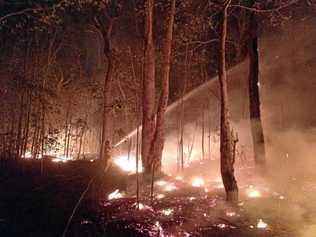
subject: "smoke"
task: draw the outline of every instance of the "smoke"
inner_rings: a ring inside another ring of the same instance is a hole
[[[239,138],[237,164],[237,178],[242,186],[247,183],[250,175],[253,183],[260,186],[264,185],[283,194],[289,202],[281,207],[277,214],[275,209],[271,209],[271,216],[280,215],[278,219],[282,220],[300,236],[305,237],[316,236],[316,225],[313,221],[316,217],[316,158],[316,111],[314,107],[316,100],[316,84],[314,80],[316,73],[316,31],[314,19],[309,19],[302,22],[289,24],[281,34],[261,39],[260,46],[260,85],[262,117],[266,146],[266,152],[269,174],[268,179],[264,181],[252,174],[244,174],[238,168],[246,166],[253,161],[252,143],[249,120],[247,78],[248,66],[247,61],[231,69],[228,74],[229,82],[229,93],[232,127]],[[218,81],[214,79],[196,89],[186,96],[184,101],[178,101],[169,108],[167,115],[168,126],[163,164],[166,170],[174,170],[179,156],[179,121],[185,120],[184,133],[184,153],[187,161],[190,148],[193,143],[193,150],[189,160],[202,160],[202,127],[204,115],[205,139],[205,152],[208,159],[208,130],[210,125],[211,135],[211,158],[218,160],[219,156],[219,141],[218,136],[219,118]],[[209,167],[199,171],[192,169],[192,173],[219,175],[219,165],[217,164],[213,167]],[[259,210],[266,210],[271,208],[270,204],[261,203]],[[183,107],[184,113],[183,118],[180,114]]]
[[[268,178],[264,180],[257,176],[253,164],[253,155],[248,106],[248,85],[247,81],[248,69],[248,62],[246,61],[229,70],[228,75],[228,91],[230,103],[230,113],[234,135],[238,136],[236,168],[236,175],[240,187],[252,185],[268,189],[270,196],[282,197],[285,201],[270,202],[268,198],[255,203],[252,209],[248,208],[249,215],[257,216],[259,212],[266,217],[284,224],[296,234],[293,236],[306,237],[316,236],[316,161],[315,157],[316,151],[316,112],[314,105],[316,101],[316,84],[314,80],[316,73],[316,36],[315,19],[307,19],[298,23],[290,22],[281,33],[260,40],[260,88],[262,119],[265,137],[266,155],[268,166]],[[212,166],[203,165],[186,167],[186,175],[199,175],[214,178],[219,177],[219,91],[218,81],[214,78],[208,82],[192,91],[181,100],[175,102],[168,108],[167,115],[166,140],[162,165],[167,172],[175,172],[180,157],[179,144],[181,133],[179,128],[183,122],[183,151],[186,164],[190,161],[199,161],[203,163],[203,159],[213,158]],[[202,129],[204,125],[204,157],[202,157]]]

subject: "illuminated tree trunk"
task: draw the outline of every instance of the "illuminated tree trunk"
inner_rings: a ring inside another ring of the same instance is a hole
[[[145,40],[144,63],[143,91],[143,107],[142,130],[142,161],[145,175],[151,174],[152,166],[152,162],[150,159],[149,155],[152,143],[154,138],[155,126],[155,67],[155,49],[153,39],[153,18],[154,0],[146,0],[145,5]]]
[[[110,140],[111,136],[110,131],[110,116],[111,110],[110,105],[112,81],[114,65],[114,61],[111,42],[111,36],[113,27],[114,19],[110,19],[109,25],[107,29],[107,31],[103,32],[104,44],[104,55],[106,56],[108,64],[107,65],[107,70],[104,82],[103,95],[103,107],[104,105],[103,112],[103,120],[101,140],[100,158],[104,160],[104,162],[107,162],[107,158],[109,158],[109,157],[106,153],[107,148],[106,143],[111,141]]]
[[[223,5],[223,11],[221,15],[221,27],[220,38],[219,61],[218,65],[219,77],[221,102],[220,133],[220,152],[221,174],[226,193],[226,198],[228,202],[234,203],[238,202],[238,189],[236,180],[234,174],[234,166],[233,147],[233,143],[231,134],[229,116],[228,95],[227,88],[226,65],[226,60],[225,56],[226,50],[227,19],[227,13],[228,7],[231,1],[226,1]]]
[[[251,128],[252,138],[253,140],[254,158],[256,165],[258,165],[262,168],[264,167],[266,162],[265,155],[265,147],[263,130],[261,118],[260,104],[259,85],[259,61],[258,50],[257,21],[255,13],[251,13],[249,24],[250,24],[249,29],[250,37],[248,45],[249,61],[249,74],[248,78],[249,88],[249,109]]]
[[[164,145],[165,127],[165,113],[168,105],[169,93],[170,66],[171,64],[172,43],[173,37],[173,30],[174,20],[176,8],[175,9],[176,0],[172,0],[167,23],[167,29],[166,36],[164,40],[163,51],[163,58],[162,79],[161,77],[162,83],[162,89],[159,101],[156,121],[156,125],[154,141],[151,145],[152,154],[154,155],[153,159],[154,163],[154,168],[159,171],[161,168],[161,162],[163,149]]]

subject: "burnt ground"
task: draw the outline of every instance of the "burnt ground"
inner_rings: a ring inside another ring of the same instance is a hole
[[[102,178],[104,185],[94,184],[81,203],[71,223],[66,236],[187,236],[268,237],[272,236],[283,237],[313,237],[313,233],[315,207],[311,195],[306,195],[306,200],[296,200],[290,197],[290,193],[283,190],[283,194],[274,190],[278,188],[269,186],[260,181],[255,180],[249,174],[254,172],[250,166],[238,171],[241,203],[235,207],[227,205],[224,199],[224,191],[217,177],[205,177],[203,172],[199,171],[199,176],[204,177],[204,183],[199,187],[191,187],[191,177],[187,176],[183,179],[175,175],[162,177],[155,184],[155,197],[153,201],[149,198],[150,185],[142,183],[139,208],[137,208],[134,187],[135,175],[128,178],[128,186],[123,198],[108,200],[108,194],[119,188],[121,193],[125,188],[126,175],[112,167],[108,174]],[[0,197],[0,236],[61,236],[70,215],[81,194],[86,188],[89,182],[96,172],[97,163],[81,161],[58,164],[49,161],[45,162],[44,175],[40,176],[40,162],[36,161],[26,160],[22,162],[2,164],[1,168]],[[297,192],[315,192],[310,183],[306,181]],[[259,192],[260,197],[249,197],[249,193],[255,191]],[[102,193],[101,199],[96,200],[96,193]],[[203,164],[196,164],[206,167],[210,165],[208,161]],[[260,222],[267,223],[262,228],[258,228]],[[309,235],[304,232],[311,228]],[[194,170],[193,164],[188,170]],[[293,186],[297,185],[293,179]]]
[[[91,178],[95,176],[98,164],[96,162],[82,161],[76,161],[64,163],[55,163],[48,160],[44,162],[44,175],[40,174],[41,161],[31,160],[23,160],[19,162],[12,161],[8,162],[2,161],[0,170],[0,236],[61,236],[70,215],[81,194],[86,188]],[[122,174],[118,170],[112,169],[108,175],[101,178],[105,181],[102,187],[95,182],[91,187],[81,204],[76,215],[85,217],[87,215],[96,216],[95,211],[98,204],[96,200],[97,194],[102,192],[106,192],[106,188],[120,188]]]

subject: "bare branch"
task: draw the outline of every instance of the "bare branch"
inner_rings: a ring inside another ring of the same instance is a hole
[[[283,5],[281,5],[275,8],[267,9],[262,9],[251,7],[249,7],[241,5],[236,4],[232,4],[228,7],[234,7],[243,9],[254,12],[259,13],[266,13],[278,11],[288,7],[299,2],[301,0],[293,0]]]
[[[5,20],[10,17],[15,16],[22,15],[28,12],[32,12],[37,10],[33,8],[26,8],[28,9],[24,9],[20,11],[14,12],[11,13],[4,16],[0,17],[0,22],[4,21]]]

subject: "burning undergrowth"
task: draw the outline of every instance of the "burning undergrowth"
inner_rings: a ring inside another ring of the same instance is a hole
[[[175,174],[174,176],[167,175],[156,180],[154,187],[154,198],[151,200],[150,189],[150,184],[141,183],[140,198],[138,204],[136,199],[135,186],[130,184],[126,191],[114,190],[106,195],[100,206],[100,216],[98,225],[102,226],[104,233],[111,236],[237,236],[297,236],[303,225],[300,218],[295,214],[302,209],[294,200],[284,194],[278,192],[261,180],[247,174],[256,172],[253,167],[243,168],[237,170],[239,181],[240,203],[236,206],[231,206],[226,203],[223,187],[219,176],[205,176],[202,171],[200,176],[193,176],[188,173]],[[214,167],[214,161],[205,161],[192,164],[194,168],[206,166]],[[131,183],[135,181],[134,176],[130,176]]]

